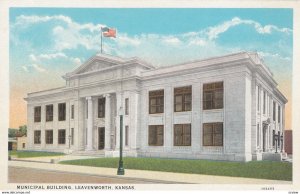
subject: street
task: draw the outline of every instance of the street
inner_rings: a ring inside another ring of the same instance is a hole
[[[120,177],[120,178],[111,177],[94,175],[90,175],[78,173],[61,172],[57,171],[43,170],[30,168],[26,168],[9,166],[8,173],[8,182],[11,183],[83,183],[81,184],[87,183],[120,184],[139,184],[162,183],[173,183],[171,182],[165,182],[152,180],[125,178]]]

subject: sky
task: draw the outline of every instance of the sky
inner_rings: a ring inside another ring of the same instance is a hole
[[[38,91],[63,86],[65,83],[61,76],[75,69],[92,56],[100,52],[101,27],[112,27],[117,29],[117,38],[103,38],[103,45],[104,53],[122,57],[138,57],[152,64],[157,67],[174,65],[180,63],[193,60],[229,54],[242,51],[255,51],[263,58],[264,62],[271,70],[281,92],[286,96],[289,101],[286,106],[286,129],[291,129],[291,107],[292,103],[291,94],[293,54],[293,9],[226,9],[158,8],[136,9],[110,8],[95,9],[87,8],[10,8],[10,115],[10,128],[17,128],[21,125],[26,124],[26,102],[24,98],[30,92]]]

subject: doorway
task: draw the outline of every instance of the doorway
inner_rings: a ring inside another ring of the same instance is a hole
[[[99,127],[98,130],[98,150],[103,150],[105,146],[105,128],[103,127]]]
[[[266,135],[267,125],[264,124],[263,127],[263,152],[267,151],[266,150]]]

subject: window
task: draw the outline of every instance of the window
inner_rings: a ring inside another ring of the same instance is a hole
[[[74,105],[71,105],[71,119],[74,119]]]
[[[41,131],[39,130],[35,130],[34,133],[34,144],[41,144]]]
[[[272,134],[273,136],[273,140],[272,138],[273,142],[272,140],[273,148],[275,145],[275,134],[276,136],[275,131],[274,129]]]
[[[58,131],[58,144],[65,144],[66,137],[66,133],[65,129],[61,129],[59,130]]]
[[[129,138],[129,127],[127,126],[125,126],[125,146],[128,146]]]
[[[104,118],[105,116],[105,98],[99,98],[98,101],[98,118]]]
[[[125,101],[125,115],[129,115],[129,98],[126,98]]]
[[[66,103],[59,103],[58,106],[58,119],[59,121],[63,121],[66,120]]]
[[[192,101],[192,86],[186,86],[188,87],[183,87],[175,88],[174,91],[174,111],[176,112],[187,111],[191,111]]]
[[[22,143],[22,148],[25,148],[25,143]]]
[[[74,145],[74,128],[71,128],[71,145]]]
[[[206,123],[204,124],[203,125],[203,146],[223,146],[223,123]]]
[[[278,106],[278,123],[282,122],[281,121],[281,108],[282,107]]]
[[[175,124],[174,127],[174,146],[191,146],[191,124]]]
[[[261,125],[257,124],[257,147],[259,147],[260,143],[260,126]]]
[[[159,113],[163,113],[164,111],[164,90],[158,90],[156,91],[150,91],[149,94],[149,113],[152,114]]]
[[[163,128],[164,128],[163,125],[149,125],[148,142],[149,145],[152,146],[163,146],[164,133]]]
[[[46,133],[45,138],[46,144],[53,144],[53,130],[46,130]]]
[[[277,120],[276,119],[276,104],[277,103],[273,102],[273,121]]]
[[[34,107],[34,122],[41,122],[41,106],[36,106],[38,107]]]
[[[264,90],[263,95],[263,114],[266,114],[266,93]]]
[[[53,121],[53,105],[46,105],[46,121]]]
[[[219,109],[223,108],[223,82],[215,82],[217,83],[203,84],[203,108],[204,110],[215,109]]]
[[[260,111],[260,88],[258,85],[257,89],[258,87],[257,92],[257,110]]]

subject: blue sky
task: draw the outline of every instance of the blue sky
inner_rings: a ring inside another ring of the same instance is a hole
[[[137,56],[157,66],[165,66],[192,60],[228,54],[241,51],[257,51],[273,72],[284,94],[289,97],[291,92],[292,57],[293,35],[293,9],[174,9],[118,9],[30,8],[10,8],[10,65],[11,87],[13,91],[20,91],[18,95],[26,96],[27,92],[40,90],[65,85],[61,76],[77,67],[90,57],[100,51],[100,27],[105,26],[117,28],[117,39],[104,38],[104,52],[122,57],[130,57]]]

